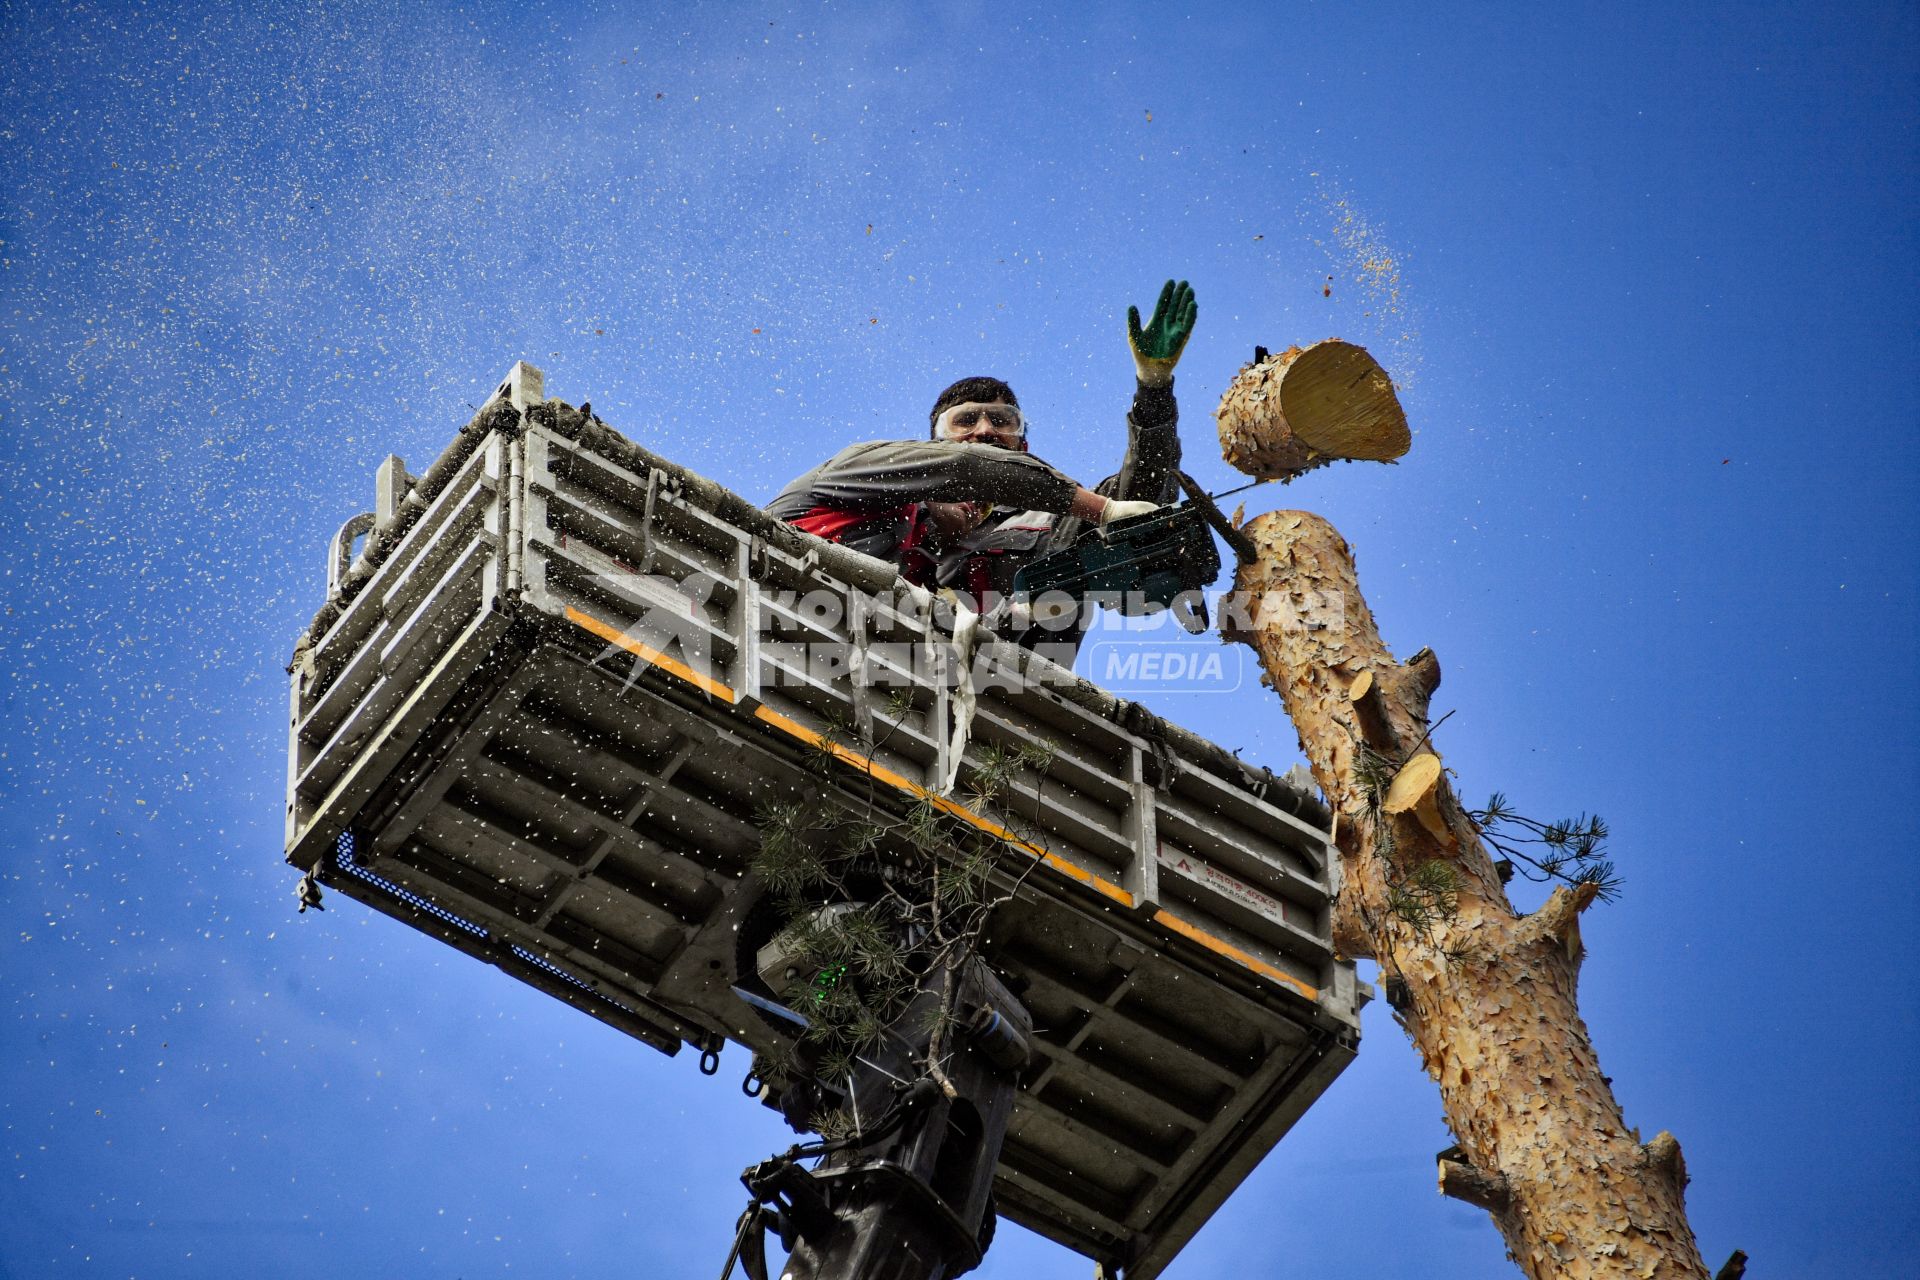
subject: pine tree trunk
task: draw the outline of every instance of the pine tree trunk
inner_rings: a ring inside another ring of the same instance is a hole
[[[1335,919],[1335,941],[1346,954],[1378,961],[1394,1011],[1441,1089],[1444,1111],[1459,1146],[1440,1158],[1441,1191],[1489,1209],[1517,1263],[1530,1276],[1705,1280],[1707,1274],[1684,1211],[1685,1168],[1676,1140],[1664,1132],[1645,1144],[1625,1123],[1578,1012],[1579,915],[1591,899],[1591,887],[1557,889],[1540,911],[1521,917],[1509,904],[1494,866],[1427,741],[1429,699],[1439,680],[1438,661],[1425,649],[1402,665],[1385,649],[1358,586],[1351,551],[1330,524],[1306,512],[1275,512],[1243,527],[1259,554],[1239,568],[1236,587],[1255,602],[1271,591],[1327,605],[1303,626],[1297,607],[1252,614],[1230,637],[1252,645],[1292,718],[1313,771],[1335,812],[1343,878]],[[1450,917],[1415,924],[1393,901],[1421,864],[1436,858],[1453,866],[1458,908]]]

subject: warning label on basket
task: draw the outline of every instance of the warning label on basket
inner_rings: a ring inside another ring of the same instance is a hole
[[[1272,896],[1202,860],[1183,853],[1169,854],[1162,847],[1159,858],[1162,866],[1200,883],[1217,893],[1253,910],[1267,919],[1278,922],[1289,922],[1290,911],[1293,916],[1302,915],[1301,909]]]

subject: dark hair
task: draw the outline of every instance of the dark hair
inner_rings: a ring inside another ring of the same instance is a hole
[[[930,431],[936,428],[940,414],[952,406],[971,402],[984,403],[999,401],[1018,407],[1018,401],[1012,389],[1006,382],[990,377],[977,376],[964,378],[950,385],[937,398],[929,414]]]

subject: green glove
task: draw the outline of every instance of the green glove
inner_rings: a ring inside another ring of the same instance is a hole
[[[1193,291],[1187,282],[1169,281],[1164,285],[1150,320],[1143,330],[1137,306],[1128,308],[1128,336],[1140,383],[1152,387],[1165,387],[1172,382],[1174,369],[1191,334],[1198,313]]]

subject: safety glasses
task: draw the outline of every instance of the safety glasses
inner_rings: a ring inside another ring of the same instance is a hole
[[[1004,404],[985,404],[969,402],[948,407],[938,418],[936,435],[942,439],[951,439],[955,434],[972,428],[983,421],[995,431],[1020,437],[1024,436],[1025,430],[1023,417],[1017,407]]]

